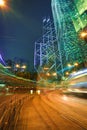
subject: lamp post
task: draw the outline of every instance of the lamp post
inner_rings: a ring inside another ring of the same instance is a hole
[[[71,64],[69,62],[67,65],[69,72],[67,72],[64,74],[68,76],[72,71],[72,70],[77,71],[79,64],[78,62],[75,62]]]
[[[67,77],[69,74],[69,72],[66,72]]]
[[[5,1],[4,0],[0,0],[0,7],[4,7],[5,5]]]
[[[87,31],[82,31],[80,34],[80,38],[85,41],[87,42]]]
[[[16,64],[15,67],[17,70],[17,71],[21,72],[19,71],[24,72],[26,70],[27,66],[26,65],[22,65],[22,67],[20,64]]]
[[[78,67],[76,66],[80,65],[76,62],[75,64],[74,62],[74,66]]]
[[[9,11],[10,7],[9,9],[8,2],[8,0],[0,0],[0,10],[5,10],[6,12]]]
[[[24,65],[20,68],[25,69],[26,69],[26,65]]]
[[[17,67],[15,68],[20,68],[20,65],[18,64],[14,65]]]
[[[87,26],[85,29],[81,31],[79,37],[80,35],[80,40],[81,38],[84,42],[83,44],[82,46],[80,43],[80,45],[83,57],[85,60],[83,60],[83,66],[86,67],[87,67],[87,52],[86,55],[84,49],[83,51],[83,46],[84,45],[85,48],[86,46],[85,50],[87,47]]]

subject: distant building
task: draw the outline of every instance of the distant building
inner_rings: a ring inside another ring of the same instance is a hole
[[[14,72],[25,72],[27,68],[27,62],[25,60],[18,58],[14,58],[14,60],[8,59],[6,62],[6,64],[11,71]]]

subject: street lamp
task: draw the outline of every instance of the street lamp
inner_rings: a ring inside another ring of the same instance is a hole
[[[20,65],[18,64],[14,65],[17,67],[15,68],[20,68]]]
[[[80,37],[84,39],[87,35],[87,32],[81,32]]]
[[[5,1],[4,0],[0,0],[0,7],[6,6],[5,5]]]
[[[44,70],[48,70],[49,68],[48,67],[44,67]]]
[[[48,76],[50,76],[50,73],[45,74]]]
[[[73,65],[69,64],[68,63],[68,67],[71,67]]]
[[[54,73],[51,75],[56,76],[57,76],[57,73]]]
[[[74,66],[78,66],[79,65],[76,61],[76,63],[74,63]]]
[[[69,75],[69,72],[66,72],[66,75]]]
[[[80,38],[87,42],[87,30],[85,30],[80,33]]]
[[[20,68],[25,69],[26,69],[26,65],[24,65]]]
[[[80,40],[81,38],[84,42],[81,44],[80,43],[80,47],[82,55],[83,60],[82,61],[83,67],[86,67],[87,61],[87,56],[86,58],[87,54],[86,56],[86,51],[84,50],[87,43],[87,26],[85,29],[81,31],[79,35],[80,36]],[[84,47],[83,48],[83,46],[84,46]]]
[[[7,0],[0,0],[0,9],[2,10],[9,11],[10,9],[8,5]]]

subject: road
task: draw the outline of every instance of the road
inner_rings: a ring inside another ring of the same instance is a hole
[[[5,106],[7,105],[6,110],[5,108],[3,114],[0,114],[0,130],[87,130],[87,99],[82,99],[72,96],[68,96],[61,93],[57,90],[55,91],[44,91],[43,93],[39,94],[16,94],[9,97],[11,98],[6,100],[9,101],[5,105]],[[2,106],[4,106],[4,103],[3,104]],[[2,107],[1,106],[0,111]]]

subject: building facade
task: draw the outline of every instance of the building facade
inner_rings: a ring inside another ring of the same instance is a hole
[[[62,74],[67,70],[67,64],[71,64],[74,65],[74,63],[79,62],[77,63],[87,62],[87,44],[84,44],[84,42],[79,36],[80,31],[84,29],[86,27],[87,23],[87,1],[85,0],[53,0],[51,1],[53,17],[55,26],[57,40],[58,48],[58,66],[61,66],[58,68],[58,72],[60,69]]]

